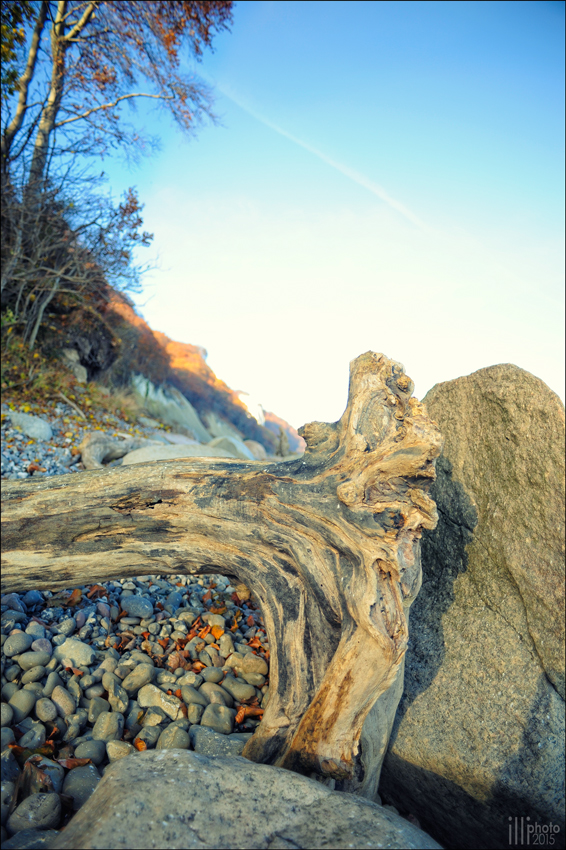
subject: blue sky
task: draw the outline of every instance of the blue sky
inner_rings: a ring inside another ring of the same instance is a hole
[[[144,292],[134,299],[151,326],[180,341],[203,345],[216,375],[297,426],[311,420],[335,421],[346,405],[348,361],[370,348],[403,363],[420,399],[432,385],[496,363],[512,362],[537,375],[564,398],[564,2],[553,2],[245,2],[235,4],[232,32],[221,34],[195,70],[214,86],[219,126],[205,125],[187,141],[165,116],[140,105],[138,124],[161,137],[161,150],[130,170],[118,159],[103,162],[115,195],[135,184],[144,203],[144,227],[155,233],[154,244],[139,257],[159,254],[160,268],[146,275]]]

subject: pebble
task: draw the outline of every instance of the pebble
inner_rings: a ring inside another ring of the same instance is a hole
[[[92,764],[76,767],[68,772],[64,781],[62,790],[63,794],[67,795],[73,798],[73,810],[78,810],[92,794],[101,777],[96,765]]]
[[[217,732],[227,735],[233,731],[234,719],[232,711],[226,706],[218,704],[210,704],[205,709],[201,718],[201,726],[210,728]]]
[[[7,827],[10,833],[15,833],[25,829],[49,829],[56,828],[59,824],[61,812],[61,803],[59,795],[55,793],[37,793],[26,797],[16,808],[7,820]]]
[[[16,632],[16,633],[9,635],[2,647],[2,650],[5,656],[10,657],[18,655],[24,652],[31,647],[34,639],[32,635],[21,632]]]

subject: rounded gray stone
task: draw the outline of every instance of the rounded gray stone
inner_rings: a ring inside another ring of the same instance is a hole
[[[233,698],[230,692],[219,685],[212,682],[206,682],[199,688],[199,693],[204,694],[209,699],[211,703],[216,703],[230,707],[233,707]]]
[[[179,727],[171,723],[161,734],[156,745],[156,749],[188,749],[190,742],[189,735],[186,731]]]
[[[224,677],[224,672],[222,668],[216,667],[207,667],[201,671],[202,678],[207,682],[211,682],[217,684],[221,682]]]
[[[242,702],[251,699],[255,696],[255,688],[250,684],[238,682],[236,679],[231,676],[227,675],[223,682],[222,686],[224,690],[231,694],[233,698],[240,702]]]
[[[8,727],[2,727],[0,731],[0,753],[7,749],[10,744],[15,742],[15,737],[14,733],[12,729]]]
[[[53,829],[59,826],[61,811],[61,803],[58,793],[40,793],[30,795],[19,804],[7,821],[8,830],[13,834],[25,829]]]
[[[62,717],[73,714],[76,708],[76,701],[74,696],[65,688],[58,685],[53,690],[51,697],[51,701],[55,704],[58,714]]]
[[[155,672],[154,666],[149,664],[138,664],[122,681],[122,687],[130,697],[136,694],[144,686],[151,683]]]
[[[205,709],[200,722],[200,726],[205,726],[211,728],[218,733],[228,735],[233,731],[234,719],[233,715],[228,707],[218,704],[210,704]]]
[[[73,808],[76,812],[81,808],[93,793],[101,778],[97,768],[94,764],[88,764],[83,766],[77,767],[70,771],[65,778],[62,789],[63,793],[73,798]]]
[[[29,652],[25,652],[16,657],[17,662],[22,670],[26,671],[38,665],[45,666],[50,661],[51,655],[46,652],[40,652],[33,651]]]
[[[187,718],[191,724],[199,724],[205,708],[201,705],[192,703],[187,705]]]
[[[100,765],[103,761],[106,754],[106,742],[102,740],[92,740],[88,741],[85,741],[76,746],[74,754],[76,758],[90,758],[95,765]]]
[[[16,633],[8,636],[2,648],[2,652],[8,657],[12,657],[25,652],[30,648],[34,640],[34,636],[21,632]]]
[[[31,729],[28,730],[19,740],[19,746],[26,748],[33,749],[41,747],[45,744],[46,738],[46,730],[42,723],[36,722]]]
[[[210,699],[206,694],[202,693],[194,687],[190,685],[185,685],[180,688],[183,701],[187,704],[195,704],[205,707],[210,704]]]
[[[109,760],[112,762],[125,757],[137,751],[132,744],[128,742],[117,740],[112,740],[106,743],[106,749]]]
[[[42,679],[46,672],[46,668],[42,665],[38,665],[27,670],[22,676],[21,681],[22,685],[38,681]]]
[[[118,739],[121,737],[124,727],[124,717],[121,713],[115,712],[103,712],[98,715],[92,732],[93,740],[101,740],[107,743],[108,741]]]
[[[9,701],[9,704],[13,710],[14,722],[18,723],[30,714],[37,700],[36,694],[32,691],[22,689],[15,692]]]
[[[13,709],[8,703],[2,702],[1,705],[1,726],[6,727],[11,725],[13,717]]]
[[[49,722],[54,720],[57,715],[57,708],[50,698],[43,697],[43,698],[38,699],[35,705],[35,712],[38,719],[43,722]]]
[[[30,647],[32,651],[37,652],[42,652],[47,653],[50,657],[53,652],[53,647],[50,640],[45,637],[34,639],[34,640]]]
[[[145,597],[133,595],[131,596],[121,596],[120,603],[123,610],[127,611],[127,613],[133,616],[144,618],[150,617],[153,613],[153,605],[151,601]]]
[[[53,655],[58,661],[69,659],[74,667],[90,666],[96,662],[96,652],[93,647],[79,640],[72,638],[67,638],[64,642],[55,648]]]
[[[19,427],[25,435],[35,440],[42,441],[50,441],[53,437],[53,432],[51,427],[47,421],[35,415],[10,411],[10,418],[13,426]]]

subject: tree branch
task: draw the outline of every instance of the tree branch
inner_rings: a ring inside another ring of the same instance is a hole
[[[157,95],[145,93],[133,93],[125,95],[119,97],[113,102],[89,109],[81,115],[76,116],[57,123],[53,126],[57,128],[69,123],[86,118],[93,113],[116,106],[121,101],[127,99],[139,97],[145,97],[157,99],[170,100],[174,99],[174,95]]]

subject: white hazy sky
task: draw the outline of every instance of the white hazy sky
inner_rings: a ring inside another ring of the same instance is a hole
[[[177,340],[205,346],[209,364],[220,378],[297,426],[311,420],[335,421],[346,404],[349,360],[371,348],[403,363],[421,399],[432,385],[497,363],[511,362],[535,374],[564,398],[564,2],[285,2],[237,2],[231,32],[216,37],[215,48],[196,69],[214,85],[220,125],[203,127],[189,142],[161,115],[141,106],[138,116],[145,129],[162,137],[161,151],[130,171],[118,159],[104,162],[115,195],[135,184],[144,203],[144,227],[155,234],[153,248],[139,256],[159,253],[160,268],[146,276],[144,292],[134,299],[150,325]]]

